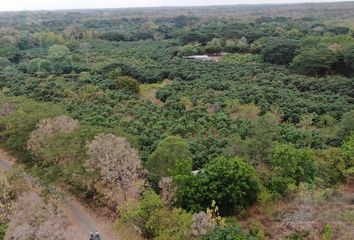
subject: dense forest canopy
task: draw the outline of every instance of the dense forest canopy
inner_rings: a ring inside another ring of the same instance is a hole
[[[205,239],[263,239],[254,225],[246,231],[232,224],[224,225],[221,215],[243,217],[252,206],[277,201],[298,192],[306,185],[308,189],[324,189],[343,184],[354,175],[354,2],[317,4],[269,5],[187,8],[122,9],[15,12],[0,12],[0,145],[11,152],[35,174],[50,184],[66,184],[70,191],[88,202],[106,206],[121,216],[116,228],[135,225],[146,238],[167,239],[173,234],[174,239],[200,238]],[[116,210],[117,199],[108,197],[102,188],[117,191],[123,190],[125,203]],[[195,228],[191,237],[188,230],[190,226],[198,228],[193,220],[205,217],[214,227],[204,226],[209,232]],[[133,200],[129,199],[129,189],[140,185],[140,196]],[[187,59],[192,55],[201,55],[210,59],[206,61]],[[6,224],[0,221],[0,229]]]

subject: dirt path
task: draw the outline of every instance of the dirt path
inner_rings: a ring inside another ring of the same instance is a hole
[[[100,220],[95,216],[93,216],[87,208],[81,204],[73,197],[69,196],[69,194],[62,192],[64,196],[62,202],[61,208],[66,215],[84,231],[87,235],[89,240],[89,233],[98,230],[102,236],[102,240],[117,240],[117,238],[114,234],[110,224],[107,224],[106,220],[100,219]],[[14,163],[15,159],[11,157],[4,151],[0,148],[0,172],[6,172],[11,170]],[[26,176],[26,178],[29,182],[33,179],[31,176]]]

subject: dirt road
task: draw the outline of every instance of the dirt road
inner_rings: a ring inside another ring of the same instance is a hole
[[[72,197],[70,197],[67,193],[63,193],[64,197],[63,198],[61,207],[64,213],[84,231],[87,235],[87,239],[89,239],[89,233],[98,230],[102,236],[102,240],[114,240],[118,239],[114,236],[113,231],[112,231],[109,226],[105,226],[97,221],[96,217],[92,216],[87,209],[76,200]],[[5,172],[10,171],[14,162],[14,159],[8,156],[4,151],[0,150],[0,172]],[[26,177],[27,180],[32,179],[30,176]]]

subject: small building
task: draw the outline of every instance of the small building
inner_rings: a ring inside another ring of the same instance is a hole
[[[216,61],[216,62],[220,60],[222,58],[222,54],[211,54],[207,55],[196,55],[186,56],[183,58],[191,60],[208,61]]]
[[[186,59],[195,60],[207,61],[210,60],[208,55],[192,55],[190,56],[183,57]]]

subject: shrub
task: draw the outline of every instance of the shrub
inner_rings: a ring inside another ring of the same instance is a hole
[[[233,54],[228,54],[224,56],[223,55],[222,62],[227,62],[236,64],[241,63],[256,63],[260,62],[260,57],[259,55],[249,54],[240,54],[237,53]]]
[[[255,174],[254,169],[240,158],[236,158],[228,159],[224,157],[220,157],[207,163],[204,169],[199,171],[199,173],[195,176],[180,176],[176,177],[177,189],[177,200],[179,205],[188,210],[197,211],[205,210],[212,202],[214,199],[219,207],[222,214],[231,214],[238,210],[246,208],[252,204],[257,200],[257,196],[260,189],[259,181]]]
[[[185,240],[190,234],[190,227],[192,223],[192,218],[191,214],[186,212],[185,210],[175,208],[171,210],[164,208],[154,213],[150,217],[147,223],[148,226],[155,236],[155,240],[168,240],[172,239],[177,240]]]
[[[192,170],[192,154],[187,143],[182,139],[178,137],[170,136],[160,142],[154,152],[149,156],[146,166],[150,173],[162,177],[173,176],[181,174],[190,174]]]
[[[334,148],[328,148],[328,149],[316,152],[316,162],[318,165],[318,175],[325,181],[326,185],[330,186],[343,182],[346,178],[346,162],[344,156],[344,155],[340,149]]]
[[[332,240],[333,238],[333,231],[331,225],[327,224],[325,224],[323,228],[322,240]]]
[[[285,237],[286,240],[304,240],[308,239],[309,235],[310,235],[308,231],[306,230],[296,230],[295,232]]]
[[[229,226],[224,228],[218,227],[216,228],[209,233],[202,237],[201,240],[224,240],[228,239],[233,240],[246,240],[247,238],[240,227],[233,226]]]
[[[138,94],[139,92],[139,82],[135,79],[129,76],[123,76],[117,78],[116,86],[118,90],[126,91],[126,92]]]
[[[189,235],[190,226],[192,222],[192,215],[181,209],[175,209],[170,210],[164,207],[163,203],[157,194],[151,190],[148,190],[144,192],[140,201],[129,200],[129,201],[118,208],[121,216],[117,222],[117,226],[118,230],[132,225],[138,228],[142,235],[156,237],[153,239],[166,240],[172,239],[181,240],[186,239]]]
[[[346,158],[346,166],[349,167],[354,167],[354,134],[352,133],[350,137],[342,144],[341,148]]]
[[[338,132],[337,134],[340,140],[343,140],[349,136],[354,132],[354,110],[353,110],[344,114],[339,124],[338,125]]]
[[[309,149],[297,149],[291,145],[282,144],[276,146],[271,153],[269,162],[272,168],[277,174],[277,175],[286,179],[287,178],[292,181],[297,185],[301,182],[306,182],[310,183],[314,181],[316,170],[315,165],[314,156],[313,152]]]
[[[200,50],[199,51],[199,46],[195,44],[189,44],[187,45],[186,45],[180,48],[178,55],[181,56],[197,55],[198,54]]]

